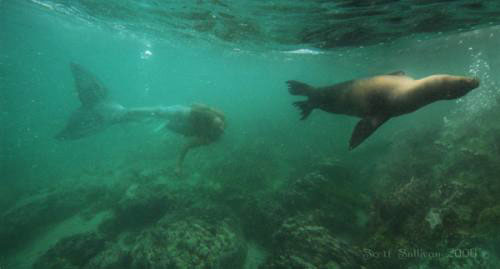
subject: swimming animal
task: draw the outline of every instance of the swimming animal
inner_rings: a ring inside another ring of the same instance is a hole
[[[383,124],[393,117],[413,112],[435,101],[456,99],[465,95],[473,89],[477,88],[480,83],[478,78],[448,75],[433,75],[419,79],[413,79],[400,70],[389,74],[351,80],[328,86],[316,88],[302,82],[291,80],[287,82],[290,94],[309,97],[304,101],[299,101],[292,103],[301,110],[302,120],[307,118],[313,110],[317,108],[330,113],[354,116],[361,118],[355,127],[349,142],[349,150],[353,149],[359,145],[372,134]]]
[[[110,126],[124,121],[127,111],[122,105],[112,102],[109,98],[108,90],[97,77],[85,69],[81,65],[71,62],[70,67],[75,83],[75,87],[81,106],[72,113],[64,129],[54,137],[59,140],[73,140],[85,137],[97,133]]]
[[[144,107],[127,108],[111,100],[109,96],[108,90],[98,78],[80,65],[75,63],[71,63],[70,67],[75,83],[75,87],[81,106],[72,112],[63,130],[54,137],[59,140],[74,140],[93,135],[113,125],[123,123],[148,119],[157,119],[163,121],[167,121],[166,127],[172,131],[188,136],[198,136],[202,137],[207,141],[216,140],[223,132],[225,126],[223,114],[215,109],[201,105],[194,105],[190,107],[179,105],[166,106]]]

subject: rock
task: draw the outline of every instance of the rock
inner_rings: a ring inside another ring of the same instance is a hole
[[[103,237],[94,232],[89,232],[75,235],[61,239],[55,246],[50,249],[36,261],[33,267],[35,269],[40,269],[81,268],[88,263],[89,260],[105,249],[105,241]]]
[[[260,195],[253,197],[248,197],[241,209],[237,210],[242,214],[238,217],[242,220],[242,227],[245,233],[246,237],[251,238],[263,245],[268,245],[271,243],[269,239],[272,235],[280,226],[283,220],[288,216],[289,212],[283,208],[281,203],[276,197],[268,195]]]
[[[380,252],[387,249],[405,250],[420,250],[433,256],[430,263],[422,254],[412,255],[403,259],[381,259],[385,267],[393,267],[408,268],[422,264],[429,264],[429,268],[468,268],[464,265],[472,266],[471,268],[492,268],[484,265],[492,263],[490,258],[478,253],[492,253],[492,247],[487,244],[492,239],[481,236],[481,232],[488,234],[495,234],[492,224],[495,208],[480,210],[491,202],[487,190],[480,186],[452,181],[444,183],[439,183],[426,179],[419,179],[413,178],[391,192],[386,194],[384,198],[375,202],[375,210],[372,216],[372,227],[375,229],[364,247]],[[464,251],[474,249],[474,256],[468,256],[462,255],[458,260],[451,257],[450,251]]]
[[[275,252],[271,254],[267,261],[262,267],[263,269],[280,268],[305,268],[309,269],[334,268],[364,268],[363,260],[360,251],[344,242],[334,237],[329,230],[322,226],[317,225],[312,215],[309,214],[305,215],[301,215],[287,219],[273,237]]]
[[[354,174],[352,170],[340,160],[338,158],[330,157],[326,157],[321,159],[319,163],[315,167],[319,172],[321,174],[328,178],[334,178],[338,182],[348,181],[352,180]]]
[[[303,177],[295,180],[285,187],[281,194],[281,199],[284,207],[295,211],[303,209],[308,209],[312,207],[317,207],[324,203],[325,200],[328,195],[325,191],[329,189],[329,180],[321,174],[317,173],[309,173]]]
[[[22,201],[1,216],[0,221],[0,252],[5,254],[16,249],[21,246],[26,244],[33,238],[43,232],[47,226],[54,224],[85,210],[92,211],[96,211],[91,207],[101,207],[101,204],[107,200],[106,188],[102,186],[88,185],[74,185],[72,186],[62,186],[51,191],[47,190],[26,200]]]
[[[244,262],[246,255],[246,246],[240,237],[238,232],[225,220],[209,223],[201,219],[190,217],[180,220],[175,220],[167,215],[151,228],[142,232],[136,239],[136,244],[131,252],[133,269],[146,268],[201,268],[228,269],[241,268]]]
[[[108,246],[108,248],[100,253],[90,260],[85,269],[125,269],[130,268],[131,262],[132,262],[132,258],[128,249],[123,247],[120,243],[115,243],[115,244]]]
[[[490,239],[494,242],[500,242],[500,205],[495,205],[495,206],[483,209],[480,213],[476,225],[476,231],[483,236]],[[500,256],[500,244],[496,243],[492,243],[494,244],[493,249],[495,249],[496,255]]]
[[[484,249],[475,247],[465,247],[463,248],[451,249],[445,252],[438,252],[433,256],[426,258],[420,258],[406,268],[413,269],[429,268],[436,269],[445,269],[449,268],[460,269],[467,269],[471,268],[478,269],[489,269],[498,267],[498,262],[493,257],[492,253]],[[433,252],[428,252],[429,255],[433,255]],[[419,255],[423,256],[425,254],[421,253]]]
[[[150,183],[148,184],[131,184],[113,209],[114,213],[114,217],[105,221],[100,225],[99,230],[111,236],[119,234],[123,230],[145,226],[153,224],[157,221],[168,211],[176,207],[176,200],[171,193],[167,185],[163,184]]]
[[[271,236],[281,225],[284,220],[301,212],[308,212],[312,210],[317,210],[323,212],[318,219],[320,219],[321,225],[329,229],[341,230],[345,233],[349,233],[351,237],[357,234],[359,235],[358,229],[363,225],[359,219],[360,212],[364,211],[364,202],[360,195],[349,190],[339,189],[334,178],[329,179],[318,172],[313,172],[293,180],[288,184],[277,192],[244,196],[242,206],[235,208],[235,212],[241,212],[239,217],[242,221],[243,229],[246,236],[256,241],[265,246],[269,245]],[[335,212],[335,214],[328,213]]]
[[[279,198],[277,200],[281,208],[285,209],[286,215],[281,220],[295,215],[301,212],[306,212],[319,209],[320,211],[324,212],[322,225],[329,229],[341,230],[353,237],[359,234],[358,230],[364,225],[359,219],[360,214],[369,209],[368,201],[362,193],[354,191],[357,186],[345,184],[344,178],[329,178],[320,173],[314,172],[306,175],[293,181],[278,194]],[[335,212],[335,214],[328,214],[328,212]]]

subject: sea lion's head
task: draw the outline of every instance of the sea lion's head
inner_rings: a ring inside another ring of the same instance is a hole
[[[475,77],[470,77],[450,76],[442,77],[443,81],[444,95],[444,99],[456,99],[462,97],[472,90],[478,87],[480,83],[479,79]]]

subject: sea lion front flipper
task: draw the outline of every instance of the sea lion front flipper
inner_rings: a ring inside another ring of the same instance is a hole
[[[352,134],[349,144],[349,150],[353,149],[359,145],[367,138],[374,133],[377,128],[379,127],[389,119],[389,117],[383,116],[370,116],[364,118],[358,122]]]

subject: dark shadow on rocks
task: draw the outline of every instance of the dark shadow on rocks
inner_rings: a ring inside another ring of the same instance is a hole
[[[66,186],[42,193],[31,198],[24,202],[20,202],[14,207],[2,215],[0,222],[0,252],[7,254],[16,250],[20,247],[27,244],[33,239],[52,225],[57,223],[80,212],[85,211],[88,215],[93,214],[112,203],[113,198],[109,195],[109,191],[106,187],[89,185],[70,186]]]
[[[149,183],[147,184],[134,184],[130,185],[121,198],[113,208],[114,217],[106,220],[99,226],[99,230],[111,237],[117,236],[121,231],[138,229],[155,223],[169,211],[176,209],[180,206],[176,198],[166,184]]]
[[[262,193],[247,197],[234,211],[239,212],[246,237],[255,240],[264,246],[270,247],[269,239],[272,235],[281,225],[284,220],[299,214],[313,210],[317,211],[317,220],[327,229],[345,237],[354,240],[364,235],[358,231],[365,225],[359,221],[359,214],[368,210],[367,198],[349,188],[341,188],[333,179],[329,179],[318,173],[311,173],[303,177],[293,180],[277,193]]]
[[[50,269],[73,268],[82,268],[92,258],[105,249],[105,241],[103,237],[96,233],[92,232],[93,233],[85,233],[67,237],[61,240],[53,247],[37,260],[33,267],[35,269]]]

